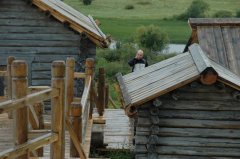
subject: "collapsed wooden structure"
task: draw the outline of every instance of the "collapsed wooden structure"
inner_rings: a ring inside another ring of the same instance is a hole
[[[185,158],[198,159],[216,158],[223,159],[236,159],[240,157],[240,139],[239,135],[240,131],[239,119],[240,109],[240,55],[239,51],[240,47],[240,19],[208,19],[189,19],[189,24],[193,30],[190,38],[183,53],[174,57],[148,67],[139,72],[134,72],[123,76],[119,73],[117,77],[121,90],[127,116],[134,117],[136,121],[135,144],[136,159],[142,159],[149,158],[153,159],[157,158],[168,159],[187,159]]]
[[[109,43],[109,40],[103,32],[99,28],[91,16],[86,16],[77,11],[63,2],[58,0],[0,0],[0,57],[1,55],[0,63],[1,67],[7,67],[6,59],[10,56],[15,56],[17,59],[26,60],[28,64],[29,83],[34,86],[45,85],[50,85],[51,81],[51,70],[50,70],[52,61],[57,60],[64,60],[70,56],[76,58],[76,71],[84,71],[84,65],[86,58],[94,58],[96,53],[96,47],[107,48]]]

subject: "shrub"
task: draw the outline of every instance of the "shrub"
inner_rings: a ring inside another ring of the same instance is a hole
[[[140,45],[138,46],[144,47],[151,50],[152,51],[161,51],[168,45],[169,41],[168,35],[160,29],[161,28],[153,25],[149,25],[151,26],[143,26],[138,28],[135,34],[135,41]]]
[[[236,13],[236,17],[240,18],[240,11],[239,9]]]
[[[83,0],[83,4],[86,5],[90,5],[92,2],[92,0]]]
[[[189,18],[201,18],[206,17],[206,13],[209,9],[209,4],[205,2],[202,0],[193,0],[191,4],[186,11],[178,16],[177,15],[177,19],[182,20],[187,20]]]
[[[126,4],[125,9],[129,10],[134,9],[134,6],[129,4],[130,5],[127,5]]]
[[[224,18],[233,17],[233,16],[232,12],[224,10],[219,10],[221,11],[216,12],[213,16],[217,18]]]

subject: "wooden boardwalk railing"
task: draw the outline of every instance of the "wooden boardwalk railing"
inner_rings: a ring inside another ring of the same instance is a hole
[[[0,113],[12,111],[14,112],[14,135],[15,147],[4,151],[0,152],[0,159],[12,158],[23,159],[29,158],[31,152],[48,144],[51,144],[51,159],[63,159],[64,157],[63,152],[64,154],[63,144],[64,146],[64,123],[63,125],[64,117],[64,89],[65,65],[63,61],[59,61],[53,62],[52,67],[52,87],[28,94],[27,65],[25,61],[19,60],[14,60],[11,65],[11,71],[7,72],[7,73],[11,72],[11,82],[12,92],[11,94],[8,94],[8,98],[12,98],[0,103]],[[40,102],[48,99],[52,99],[52,130],[48,133],[34,139],[28,140],[29,127],[28,124],[28,112],[29,106],[33,105]]]
[[[28,78],[27,80],[28,67],[25,61],[17,60],[13,57],[9,57],[8,62],[7,71],[0,71],[0,76],[7,76],[7,93],[5,97],[5,100],[0,103],[0,114],[8,112],[9,113],[9,117],[14,119],[14,135],[15,147],[4,151],[0,152],[0,159],[14,158],[21,159],[31,158],[29,156],[43,156],[43,146],[51,143],[50,152],[50,159],[63,159],[65,156],[65,126],[68,131],[71,139],[70,150],[70,157],[80,157],[84,159],[88,158],[89,154],[91,134],[91,129],[93,122],[92,118],[93,108],[97,104],[99,115],[102,116],[104,111],[106,99],[105,94],[105,87],[103,84],[102,89],[98,89],[98,93],[96,93],[93,79],[94,71],[94,59],[86,59],[85,69],[85,73],[75,72],[75,60],[72,58],[68,58],[65,65],[64,61],[54,61],[52,64],[52,74],[51,87],[45,86],[28,86]],[[45,124],[43,121],[43,101],[47,100],[51,99],[51,130],[44,129]],[[83,93],[81,98],[74,97],[74,79],[79,79],[79,78],[83,79],[85,84],[84,85]]]

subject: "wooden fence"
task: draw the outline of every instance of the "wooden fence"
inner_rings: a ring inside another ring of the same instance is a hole
[[[69,132],[71,140],[71,144],[70,153],[71,157],[81,157],[81,159],[88,158],[88,154],[83,147],[83,145],[90,140],[86,137],[92,132],[87,132],[89,125],[91,128],[92,120],[92,114],[94,105],[97,105],[99,115],[103,115],[105,105],[98,104],[100,100],[94,88],[93,72],[94,64],[94,59],[86,59],[86,68],[84,73],[74,72],[75,60],[72,58],[68,58],[65,65],[64,61],[54,61],[52,64],[52,83],[51,87],[45,86],[32,86],[28,87],[27,73],[28,71],[26,62],[10,57],[8,61],[7,71],[1,71],[0,76],[7,76],[7,94],[6,99],[0,103],[0,113],[13,112],[11,115],[14,119],[14,135],[16,143],[14,148],[0,152],[0,159],[14,158],[21,159],[29,158],[29,156],[43,156],[43,146],[51,143],[50,154],[50,158],[55,159],[63,159],[65,155],[65,125]],[[51,130],[44,129],[43,114],[43,101],[47,100],[51,99]],[[78,98],[74,97],[74,79],[78,78],[84,79],[84,88],[82,97]],[[33,129],[34,130],[29,130],[29,123]],[[103,87],[100,91],[105,90],[105,87]],[[38,138],[33,138],[37,134]],[[27,140],[32,137],[33,139]]]

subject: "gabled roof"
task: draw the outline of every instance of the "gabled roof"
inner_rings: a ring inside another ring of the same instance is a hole
[[[90,40],[91,40],[99,46],[104,48],[108,47],[109,43],[109,40],[106,36],[100,29],[95,22],[91,16],[86,16],[82,14],[68,5],[63,2],[59,0],[32,0],[32,3],[42,10],[49,13],[50,14],[55,18],[61,22],[65,24],[67,24],[74,30],[80,33],[85,33]]]
[[[209,19],[203,18],[189,18],[189,24],[192,29],[192,33],[190,38],[185,48],[184,52],[188,51],[188,47],[193,43],[199,43],[204,52],[209,56],[209,58],[238,75],[240,75],[240,22],[240,18],[207,18]]]
[[[218,80],[240,91],[240,77],[229,70],[225,68],[213,61],[208,57],[207,57],[198,44],[194,44],[189,47],[189,52],[183,53],[171,58],[155,64],[145,68],[139,72],[133,72],[124,76],[118,73],[117,77],[121,90],[125,104],[125,107],[132,106],[138,106],[151,100],[159,96],[167,93],[178,88],[198,79],[203,71],[209,68],[214,69],[218,75]]]

